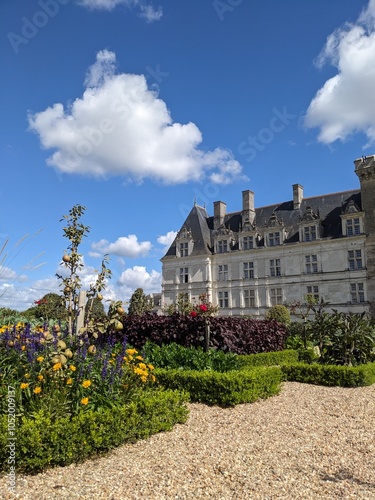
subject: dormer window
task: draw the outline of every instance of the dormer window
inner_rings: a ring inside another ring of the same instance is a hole
[[[311,206],[307,206],[305,211],[300,219],[299,230],[300,241],[307,242],[317,241],[320,237],[320,217],[319,212],[315,213]]]
[[[254,237],[252,236],[244,236],[242,239],[242,250],[249,250],[254,248]]]
[[[180,231],[177,236],[176,245],[176,256],[181,258],[182,257],[186,257],[190,255],[193,249],[193,245],[194,245],[192,237],[191,231],[184,227]]]
[[[218,240],[217,245],[217,253],[227,253],[228,251],[228,241],[226,240]]]
[[[345,236],[354,236],[359,235],[363,233],[363,213],[359,209],[352,199],[348,203],[342,210],[341,218],[342,222],[342,234]]]
[[[279,220],[274,211],[269,220],[265,225],[266,229],[264,231],[264,241],[266,246],[271,247],[278,246],[282,244],[286,236],[285,228],[282,220]]]
[[[361,234],[361,229],[360,218],[358,217],[354,217],[356,218],[351,218],[346,220],[346,235],[349,236],[357,235]]]
[[[270,232],[268,235],[268,246],[270,246],[271,247],[280,245],[280,232],[278,231],[274,232]]]

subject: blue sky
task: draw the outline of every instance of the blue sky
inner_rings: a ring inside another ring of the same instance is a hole
[[[93,281],[104,253],[109,253],[112,276],[104,298],[127,301],[136,288],[141,287],[148,293],[161,291],[161,258],[195,201],[213,214],[213,201],[225,201],[229,212],[241,210],[241,190],[254,190],[256,207],[292,199],[292,183],[303,184],[305,197],[357,188],[359,184],[354,172],[353,159],[375,152],[375,0],[283,0],[155,0],[2,0],[0,7],[1,66],[0,93],[1,131],[0,140],[1,183],[0,248],[6,244],[0,258],[0,305],[23,310],[47,293],[59,291],[55,275],[68,242],[63,236],[61,219],[76,203],[87,207],[83,222],[92,228],[81,249],[86,267],[82,278],[85,288]]]

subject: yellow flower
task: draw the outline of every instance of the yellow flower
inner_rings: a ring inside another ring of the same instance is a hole
[[[135,349],[128,349],[127,348],[126,353],[131,356],[139,352]]]
[[[44,376],[42,375],[38,375],[38,377],[37,377],[40,381],[44,380]]]
[[[44,357],[43,356],[39,356],[38,358],[37,356],[37,361],[41,363],[42,361],[43,363]]]
[[[85,389],[86,388],[90,387],[91,383],[91,381],[90,380],[86,380],[84,381],[83,381],[82,385]]]
[[[152,371],[153,369],[154,371],[154,366],[151,364],[146,365],[148,366],[148,369]]]
[[[87,405],[89,401],[89,398],[85,397],[81,399],[81,404],[83,405]]]
[[[156,381],[156,377],[153,375],[151,375],[151,379],[153,383],[154,382]]]
[[[146,376],[141,376],[142,383],[143,381],[145,383],[147,380],[147,376],[145,375]]]
[[[73,379],[72,378],[68,378],[66,382],[67,385],[71,385],[73,383]]]
[[[138,366],[140,369],[144,370],[148,367],[145,366],[147,365],[143,363],[139,363]]]
[[[69,368],[71,371],[76,371],[76,367],[74,365],[70,365]]]
[[[28,383],[22,383],[21,382],[20,387],[22,390],[27,388],[29,385]]]
[[[143,357],[141,356],[136,356],[136,359],[142,361],[143,361]]]
[[[35,387],[33,391],[35,394],[38,394],[42,391],[41,387],[37,386],[39,387]]]
[[[59,363],[55,363],[53,366],[53,370],[56,371],[60,370],[62,367],[62,363],[58,362]]]
[[[24,345],[23,346],[22,344],[21,349],[23,352],[26,348],[26,346]]]
[[[30,377],[30,374],[28,373],[27,373],[23,376],[27,379],[31,378]]]

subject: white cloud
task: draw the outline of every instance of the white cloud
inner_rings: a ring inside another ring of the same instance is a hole
[[[111,243],[104,239],[97,242],[92,243],[91,247],[94,252],[98,255],[105,255],[103,254],[115,255],[134,258],[135,257],[144,256],[148,254],[152,246],[149,241],[139,242],[137,236],[133,234],[131,234],[125,237],[119,237],[115,242]]]
[[[157,238],[157,242],[162,245],[163,245],[164,249],[162,250],[167,251],[173,242],[177,235],[177,232],[175,231],[169,231],[166,235],[162,235]]]
[[[149,23],[159,21],[162,17],[163,13],[161,7],[155,8],[150,4],[146,3],[142,0],[78,0],[78,4],[84,7],[94,10],[104,10],[111,11],[119,5],[124,5],[129,8],[139,7],[140,12],[139,16],[143,18]]]
[[[305,125],[310,128],[316,127],[320,129],[318,140],[323,143],[329,144],[337,140],[345,141],[352,133],[362,132],[368,136],[368,144],[373,144],[375,140],[375,102],[373,95],[375,84],[375,0],[370,0],[368,6],[361,14],[355,23],[348,23],[331,34],[317,60],[317,66],[321,67],[328,63],[332,64],[338,71],[336,75],[325,82],[310,104],[305,117]]]
[[[115,74],[115,53],[105,50],[98,52],[95,64],[88,69],[86,80],[86,89],[82,97],[75,100],[71,106],[65,109],[62,103],[56,103],[43,111],[29,115],[29,128],[38,134],[43,148],[57,150],[47,159],[48,164],[65,173],[73,173],[94,176],[120,175],[140,182],[143,178],[151,178],[169,184],[198,180],[209,177],[212,182],[226,183],[242,178],[241,173],[242,167],[228,150],[217,148],[213,151],[204,151],[198,147],[202,141],[202,134],[194,123],[181,124],[173,121],[165,102],[159,98],[156,92],[148,89],[145,75],[125,74]]]
[[[122,273],[118,280],[118,285],[124,287],[133,293],[134,290],[138,288],[142,288],[145,293],[160,292],[161,290],[161,274],[153,269],[150,274],[145,267],[141,266],[134,266],[133,268],[129,268],[122,272]]]

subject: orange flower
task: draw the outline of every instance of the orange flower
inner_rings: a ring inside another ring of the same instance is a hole
[[[33,391],[35,394],[38,394],[42,391],[41,387],[37,386],[39,387],[35,387]]]

